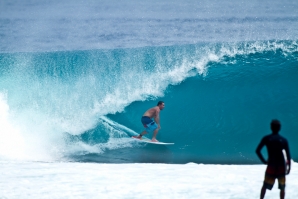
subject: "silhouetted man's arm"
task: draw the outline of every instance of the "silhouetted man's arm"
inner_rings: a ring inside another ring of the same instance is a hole
[[[267,164],[267,161],[266,161],[261,153],[261,150],[265,144],[264,143],[264,139],[262,139],[262,140],[258,146],[256,150],[256,152],[260,160],[265,164]]]
[[[289,174],[291,169],[291,157],[288,144],[287,142],[285,148],[287,159],[288,169],[287,170],[287,174]]]

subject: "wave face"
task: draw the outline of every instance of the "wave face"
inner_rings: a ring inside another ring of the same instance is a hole
[[[0,114],[1,118],[0,157],[5,158],[17,158],[35,160],[63,160],[109,162],[157,162],[176,163],[187,162],[218,163],[257,163],[255,148],[263,136],[270,133],[269,125],[272,119],[279,119],[282,124],[281,134],[288,138],[293,159],[298,160],[297,136],[298,126],[298,88],[298,43],[294,40],[243,42],[227,43],[203,43],[187,45],[100,50],[17,53],[0,53]],[[161,129],[157,138],[162,141],[176,143],[172,146],[166,147],[144,145],[129,138],[143,130],[139,119],[147,109],[155,105],[160,100],[165,101],[166,107],[161,114]]]

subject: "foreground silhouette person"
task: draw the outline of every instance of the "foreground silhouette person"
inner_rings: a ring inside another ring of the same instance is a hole
[[[263,199],[266,193],[266,189],[271,190],[274,184],[276,179],[278,179],[278,187],[280,190],[280,199],[284,199],[285,195],[285,184],[286,180],[285,175],[290,173],[291,165],[291,158],[287,139],[279,135],[278,132],[280,131],[281,125],[278,120],[272,120],[271,125],[272,134],[263,137],[261,141],[256,150],[257,155],[264,164],[267,164],[267,168],[265,173],[265,177],[262,189],[261,190],[260,198]],[[261,153],[263,146],[267,146],[268,156],[268,160],[266,161]],[[287,160],[285,160],[283,153],[284,149],[286,153]]]

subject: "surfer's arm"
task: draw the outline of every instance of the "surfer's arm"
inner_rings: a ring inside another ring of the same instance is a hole
[[[264,158],[261,152],[261,150],[265,144],[264,141],[264,139],[262,139],[262,140],[258,146],[256,150],[256,153],[261,161],[265,164],[267,164],[267,162]]]
[[[159,110],[157,110],[155,115],[154,119],[160,129],[160,123]]]

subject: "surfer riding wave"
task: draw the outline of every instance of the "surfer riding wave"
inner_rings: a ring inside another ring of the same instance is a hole
[[[152,142],[158,142],[158,140],[156,138],[158,131],[161,129],[160,124],[160,116],[159,118],[160,111],[164,109],[165,105],[166,104],[162,101],[159,101],[157,105],[157,106],[151,108],[146,111],[143,115],[141,119],[141,121],[145,129],[142,133],[137,136],[132,136],[135,138],[141,139],[143,135],[148,134],[146,133],[151,133],[153,132]]]

